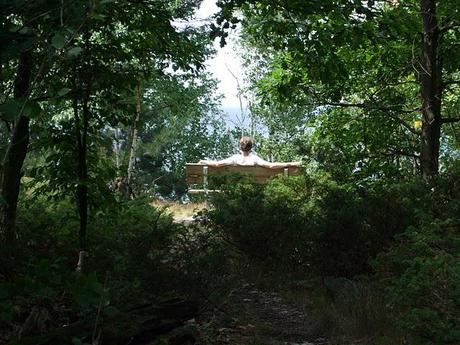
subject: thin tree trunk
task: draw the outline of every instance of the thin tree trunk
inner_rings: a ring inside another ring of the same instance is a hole
[[[133,125],[132,136],[132,140],[131,144],[127,175],[127,193],[128,193],[127,197],[130,197],[132,193],[132,187],[131,189],[132,181],[132,177],[136,158],[137,142],[138,131],[137,129],[140,118],[141,110],[141,87],[139,82],[136,88],[136,115],[135,120]]]
[[[76,271],[80,272],[84,270],[84,260],[87,255],[87,240],[88,212],[88,180],[87,157],[87,143],[88,129],[90,113],[89,106],[91,82],[91,76],[89,73],[91,66],[89,40],[91,35],[88,29],[86,29],[83,36],[85,44],[83,69],[80,76],[83,83],[82,114],[81,119],[78,112],[78,95],[76,82],[77,74],[77,69],[75,65],[74,70],[74,87],[75,91],[74,102],[74,112],[76,124],[76,131],[78,150],[78,185],[77,189],[78,205],[78,209],[80,221],[79,234],[79,256]]]
[[[119,173],[120,165],[120,138],[119,129],[117,126],[114,130],[115,138],[115,148],[114,146],[115,152],[115,158],[116,162],[117,174]]]
[[[77,271],[82,271],[84,264],[83,264],[86,254],[86,241],[88,217],[88,192],[87,179],[88,175],[87,168],[87,137],[89,113],[89,109],[88,105],[89,99],[89,92],[85,90],[85,95],[82,104],[82,121],[80,118],[78,110],[78,99],[77,93],[74,97],[73,106],[75,120],[78,155],[78,184],[77,191],[79,216],[80,220],[79,235],[79,258],[77,266]]]
[[[5,94],[4,78],[3,73],[3,63],[0,63],[0,93],[1,97],[0,99],[3,103],[4,99],[3,98]]]
[[[425,179],[429,179],[438,173],[439,165],[439,158],[440,138],[442,121],[441,116],[441,99],[442,95],[441,82],[441,63],[439,54],[440,32],[436,15],[436,0],[421,0],[421,13],[423,22],[422,51],[421,68],[420,75],[421,81],[422,115],[421,152],[420,156],[421,162],[421,169],[422,175]]]
[[[0,181],[0,236],[6,241],[10,243],[14,241],[16,237],[16,230],[15,225],[16,221],[17,205],[20,189],[21,171],[27,153],[29,141],[29,118],[20,114],[14,124],[11,139],[3,160]],[[20,55],[14,89],[14,98],[25,102],[28,96],[31,83],[31,73],[33,64],[31,51],[25,51]]]
[[[88,177],[87,164],[87,140],[89,117],[89,91],[86,91],[83,101],[82,108],[83,124],[81,144],[79,152],[79,197],[80,219],[80,247],[82,251],[86,250],[86,241],[88,214],[88,190],[87,181]]]

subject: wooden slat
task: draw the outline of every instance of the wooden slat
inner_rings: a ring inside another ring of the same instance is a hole
[[[218,190],[210,189],[212,190],[198,189],[188,189],[188,194],[194,194],[211,193],[220,193],[221,191],[222,190]]]
[[[288,175],[291,176],[299,175],[301,172],[300,167],[292,166],[287,167],[281,165],[275,168],[271,168],[260,166],[237,166],[229,165],[231,166],[216,167],[208,166],[208,176],[212,177],[213,176],[225,175],[240,174],[248,176],[256,182],[263,182],[272,177],[279,174],[284,174],[285,169],[288,168]],[[199,184],[203,183],[203,164],[186,164],[186,180],[188,184]]]
[[[202,184],[203,182],[203,165],[201,164],[186,164],[186,180],[187,184]]]

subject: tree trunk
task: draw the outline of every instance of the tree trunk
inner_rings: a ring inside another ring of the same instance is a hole
[[[440,33],[436,15],[436,0],[421,0],[421,12],[423,23],[421,68],[420,75],[421,81],[422,115],[421,152],[420,156],[421,160],[421,169],[422,175],[425,179],[429,179],[438,173],[439,163],[439,155],[441,128],[442,123],[441,114],[441,99],[442,95],[441,82],[441,65],[439,53]]]
[[[0,236],[9,243],[13,242],[16,237],[16,231],[15,227],[18,197],[20,189],[21,171],[28,150],[29,138],[29,118],[20,114],[14,124],[11,139],[3,160],[0,181]],[[14,89],[14,98],[26,102],[29,92],[31,81],[31,73],[33,64],[31,51],[25,51],[20,55]]]
[[[141,109],[141,92],[140,81],[136,88],[136,115],[135,120],[133,126],[132,135],[132,139],[130,151],[130,155],[128,164],[127,179],[127,189],[128,193],[127,197],[130,197],[132,193],[132,187],[131,189],[132,181],[132,176],[134,168],[136,156],[137,144],[137,138],[138,134],[137,127],[140,119]]]
[[[73,91],[73,100],[72,104],[75,122],[75,132],[77,144],[77,150],[78,162],[77,175],[78,183],[77,188],[78,210],[80,223],[79,232],[79,256],[76,270],[79,272],[83,271],[84,261],[86,254],[86,240],[88,216],[88,210],[87,161],[87,137],[89,118],[89,86],[87,83],[84,93],[82,103],[82,117],[80,117],[78,104],[79,102],[79,91],[77,85],[77,68],[75,64],[72,83]]]
[[[84,264],[84,260],[86,253],[86,239],[88,215],[88,198],[87,175],[87,136],[89,112],[88,104],[89,100],[89,92],[85,91],[85,95],[83,99],[82,110],[82,121],[81,121],[78,110],[78,94],[75,88],[73,106],[75,121],[76,134],[78,154],[78,185],[77,189],[78,209],[80,221],[79,236],[79,258],[77,266],[77,271],[82,271]]]
[[[120,169],[120,136],[119,129],[117,126],[114,130],[115,138],[115,144],[114,146],[116,163],[117,173],[117,177]]]
[[[82,106],[83,125],[81,142],[81,146],[79,152],[79,192],[80,226],[80,247],[81,251],[86,251],[86,237],[87,233],[88,211],[88,187],[87,152],[87,138],[89,118],[89,91],[86,90]]]

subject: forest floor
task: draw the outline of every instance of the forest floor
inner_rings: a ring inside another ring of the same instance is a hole
[[[218,304],[210,302],[205,304],[199,316],[190,322],[190,326],[196,330],[197,345],[349,345],[362,345],[367,344],[369,339],[351,340],[346,337],[337,334],[336,316],[329,316],[332,310],[322,313],[314,308],[318,303],[312,301],[315,297],[309,286],[302,286],[300,295],[295,289],[274,287],[270,282],[259,278],[252,282],[251,274],[245,273],[240,273],[235,275],[232,289],[221,296]],[[177,222],[186,225],[193,223],[193,216],[197,209],[203,209],[209,205],[204,203],[194,206],[168,205],[168,210]]]
[[[333,335],[334,326],[326,319],[320,315],[309,310],[308,304],[293,303],[281,293],[273,291],[267,292],[260,289],[254,284],[242,282],[234,289],[230,293],[226,299],[221,305],[208,308],[196,322],[198,326],[200,337],[198,344],[203,345],[225,345],[229,344],[240,345],[361,345],[368,344],[369,339],[346,339],[342,336]]]

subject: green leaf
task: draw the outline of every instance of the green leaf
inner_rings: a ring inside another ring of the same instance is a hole
[[[63,88],[61,89],[57,92],[57,96],[61,97],[69,93],[72,90],[69,88]]]
[[[31,118],[35,118],[39,116],[41,112],[41,108],[38,103],[33,101],[15,100],[9,100],[0,106],[0,113],[2,118],[6,120],[13,120],[20,114]]]
[[[84,344],[80,339],[75,337],[75,338],[72,339],[72,344],[75,345],[82,345]]]
[[[27,116],[30,118],[36,118],[40,115],[42,110],[38,102],[32,101],[27,101],[25,106],[23,115]]]
[[[77,47],[74,47],[70,49],[69,49],[67,53],[69,57],[75,57],[79,55],[82,51],[83,49],[81,47],[75,46]]]
[[[102,14],[98,14],[96,13],[92,15],[92,18],[96,20],[100,20],[101,21],[106,19],[106,16]]]
[[[23,35],[24,35],[30,32],[30,28],[28,27],[25,27],[21,28],[18,32]]]
[[[21,25],[13,24],[9,24],[8,29],[8,31],[15,33],[19,31],[20,30],[22,26]]]
[[[56,48],[57,49],[61,49],[65,46],[66,42],[66,40],[65,36],[58,32],[53,36],[53,37],[51,41],[52,46]]]
[[[15,100],[10,100],[0,105],[0,112],[2,119],[7,120],[14,120],[20,112],[22,108],[24,102],[23,101]]]

